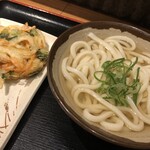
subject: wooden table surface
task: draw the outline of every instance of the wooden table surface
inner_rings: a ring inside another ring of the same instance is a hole
[[[81,23],[87,22],[90,21],[115,21],[129,24],[135,26],[144,30],[150,33],[150,30],[146,28],[142,27],[138,25],[125,20],[113,17],[102,13],[98,12],[82,7],[79,6],[72,3],[67,2],[62,0],[22,0],[24,1],[16,0],[8,0],[12,2],[27,6],[31,8],[35,9],[48,13],[65,18]]]
[[[24,1],[16,0],[10,0],[10,1],[25,5],[30,7],[36,9],[50,13],[56,15],[72,20],[83,23],[84,22],[98,20],[108,20],[119,21],[119,19],[116,19],[112,17],[96,12],[79,6],[75,5],[71,3],[66,2],[62,0],[28,0],[22,0]]]

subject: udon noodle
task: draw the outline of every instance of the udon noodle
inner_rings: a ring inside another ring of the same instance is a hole
[[[63,59],[61,69],[63,76],[65,79],[67,86],[70,90],[72,98],[78,107],[82,109],[83,115],[85,119],[91,122],[96,123],[98,127],[104,128],[110,131],[121,131],[125,127],[133,131],[140,131],[144,129],[145,124],[150,125],[150,53],[137,49],[135,41],[131,38],[125,35],[121,35],[109,36],[103,39],[102,39],[91,31],[87,36],[88,36],[87,40],[74,42],[70,47],[70,51],[68,56]],[[103,64],[107,61],[111,61],[115,60],[122,58],[130,60],[133,64],[135,62],[135,58],[139,58],[137,62],[131,70],[131,72],[127,77],[127,81],[130,85],[131,79],[134,80],[137,73],[137,68],[140,68],[138,75],[139,82],[141,86],[137,98],[137,102],[135,103],[130,95],[127,95],[125,98],[128,105],[127,106],[121,105],[116,105],[104,98],[101,94],[96,91],[101,86],[102,82],[99,82],[94,76],[95,72],[99,71],[98,77],[101,81],[104,78],[101,71]]]

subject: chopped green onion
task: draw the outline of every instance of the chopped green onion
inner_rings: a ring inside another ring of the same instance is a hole
[[[30,32],[27,32],[32,36],[37,36],[38,34],[37,30],[35,29],[31,29]]]
[[[6,73],[3,73],[1,77],[1,78],[5,80],[5,79],[9,79],[11,75],[12,77],[14,75],[14,71],[10,71]]]
[[[18,32],[18,30],[13,30],[9,33],[8,29],[3,29],[1,33],[0,34],[0,38],[5,39],[8,41],[9,41],[19,36],[17,34]]]
[[[7,29],[3,29],[0,34],[0,38],[4,38],[3,39],[8,37],[9,35],[8,30]]]
[[[140,68],[137,68],[136,75],[135,79],[134,79],[128,83],[127,81],[128,75],[129,77],[130,72],[138,61],[138,60],[137,56],[134,62],[133,62],[124,58],[120,58],[112,61],[107,61],[103,63],[102,68],[104,70],[100,71],[96,71],[94,74],[95,79],[97,79],[100,83],[101,81],[101,85],[96,91],[103,96],[104,99],[115,105],[120,106],[128,106],[128,101],[127,103],[126,97],[130,95],[136,105],[139,91],[141,87],[141,83],[139,81],[139,76]],[[99,73],[102,73],[102,78],[101,80],[98,76]]]
[[[36,57],[42,61],[46,61],[48,56],[48,52],[47,49],[39,49],[36,53]]]

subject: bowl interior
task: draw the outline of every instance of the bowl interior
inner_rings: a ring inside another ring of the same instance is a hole
[[[70,45],[76,41],[81,40],[85,40],[87,36],[87,34],[91,31],[97,35],[97,33],[100,37],[104,38],[110,35],[120,35],[120,32],[124,32],[123,34],[133,38],[137,45],[141,49],[148,51],[150,46],[150,43],[148,42],[150,38],[150,34],[147,33],[143,31],[132,26],[127,25],[125,24],[114,22],[96,21],[98,22],[91,22],[83,24],[78,25],[68,30],[58,37],[58,38],[53,45],[49,54],[48,67],[48,79],[50,87],[52,91],[58,102],[62,108],[67,114],[70,117],[84,129],[100,138],[113,143],[116,144],[128,147],[140,149],[146,148],[150,148],[150,136],[149,131],[150,133],[150,128],[148,125],[143,131],[139,132],[132,132],[128,130],[125,130],[121,132],[109,132],[102,128],[98,128],[95,124],[91,123],[83,118],[82,110],[75,105],[73,98],[72,100],[71,94],[68,90],[66,83],[62,75],[61,68],[62,61],[64,57],[66,57],[69,53],[69,51]],[[110,33],[109,31],[106,35],[106,29],[110,29]],[[103,31],[99,32],[98,28],[99,29],[103,29]],[[143,45],[140,44],[139,40],[142,41]]]

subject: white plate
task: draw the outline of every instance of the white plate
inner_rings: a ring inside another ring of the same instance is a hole
[[[7,81],[4,85],[3,89],[0,89],[0,149],[3,149],[13,133],[16,127],[24,113],[41,84],[45,78],[47,74],[47,70],[45,66],[45,69],[35,76],[28,79],[24,79],[17,81],[10,82]],[[48,43],[49,47],[50,50],[50,48],[56,39],[56,37],[47,33],[43,32],[44,35],[47,43]],[[8,19],[0,18],[0,25],[5,26],[18,24],[21,25],[20,23],[9,20]]]

